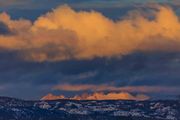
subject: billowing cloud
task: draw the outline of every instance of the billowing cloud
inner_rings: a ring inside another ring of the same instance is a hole
[[[89,85],[91,84],[78,85],[62,84],[63,85],[58,85],[52,88],[54,89],[53,90],[71,91],[91,91],[95,92],[104,91],[118,91],[129,92],[146,93],[160,93],[162,92],[167,93],[171,93],[176,92],[180,90],[179,87],[169,87],[163,86],[165,87],[161,86],[131,86],[119,87],[108,85]]]
[[[114,21],[104,16],[100,13],[95,11],[88,12],[82,11],[77,12],[67,6],[61,6],[53,10],[53,11],[41,16],[33,23],[29,20],[12,20],[8,14],[4,13],[0,14],[0,22],[4,23],[14,34],[8,36],[0,35],[0,47],[4,50],[12,51],[17,53],[18,57],[30,61],[58,61],[70,59],[92,59],[96,57],[114,57],[119,56],[141,50],[142,51],[153,50],[174,51],[179,51],[180,33],[180,24],[178,16],[174,13],[172,9],[166,6],[160,6],[156,8],[153,19],[149,19],[138,13],[131,15],[131,14],[123,19],[118,21]]]
[[[103,94],[105,93],[100,93],[86,94],[86,93],[79,96],[77,95],[73,97],[67,98],[66,98],[62,95],[58,96],[51,94],[49,94],[41,98],[43,99],[40,100],[51,100],[64,99],[79,100],[138,100],[142,101],[140,100],[145,100],[149,99],[149,97],[145,95],[142,94],[132,95],[130,93],[124,92],[116,93],[110,92],[112,93]]]

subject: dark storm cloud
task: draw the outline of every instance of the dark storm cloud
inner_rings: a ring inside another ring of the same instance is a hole
[[[37,0],[39,1],[33,0],[0,0],[0,6],[3,7],[19,7],[28,6],[28,8],[51,8],[57,6],[55,5],[65,4],[69,4],[74,6],[84,8],[91,7],[118,7],[116,6],[120,7],[120,6],[138,3],[145,4],[150,2],[151,3],[164,3],[179,4],[179,2],[175,0],[170,1],[168,0],[145,0],[147,1],[141,0],[135,0],[137,1],[131,0],[120,0],[122,1],[116,0],[50,0]]]
[[[39,1],[28,0],[24,1],[24,0],[10,2],[2,0],[0,5],[1,6],[0,11],[5,11],[9,13],[13,19],[24,18],[34,20],[41,15],[44,14],[53,8],[55,8],[61,5],[67,4],[78,11],[83,10],[89,11],[93,9],[94,10],[98,11],[104,14],[104,15],[114,19],[119,19],[119,18],[127,13],[127,11],[134,9],[134,6],[132,5],[125,6],[121,4],[119,5],[122,5],[118,7],[114,7],[113,5],[108,4],[108,1],[104,2],[107,4],[102,3],[105,1],[88,0],[84,1],[85,0],[75,0],[77,1],[71,0],[60,0],[62,1],[56,0],[51,0],[51,2],[48,0],[37,0]],[[109,6],[110,7],[105,7],[105,6]],[[112,2],[112,3],[116,4],[113,2]]]
[[[80,10],[84,10],[88,11],[90,10],[94,10],[98,11],[102,13],[106,16],[113,19],[118,19],[122,16],[126,14],[129,10],[131,10],[139,8],[148,8],[149,4],[145,4],[152,1],[142,1],[140,0],[135,2],[131,0],[125,0],[121,1],[115,0],[108,1],[110,0],[74,0],[50,0],[52,1],[46,0],[40,0],[36,1],[32,0],[7,0],[9,1],[0,0],[0,11],[5,11],[9,13],[13,19],[24,18],[34,20],[41,15],[47,12],[53,8],[55,8],[61,5],[67,4],[73,8],[79,11]],[[153,3],[156,4],[156,3],[161,4],[167,4],[177,9],[177,13],[178,11],[179,5],[180,5],[178,1],[164,1],[158,0],[160,1],[153,1]]]
[[[0,35],[7,35],[11,34],[11,32],[7,25],[2,22],[0,22]]]
[[[122,59],[113,58],[111,59],[106,59],[102,58],[91,60],[73,61],[75,60],[60,62],[42,62],[44,63],[26,62],[20,61],[16,59],[13,60],[13,55],[9,53],[9,54],[1,54],[1,58],[5,58],[0,60],[0,82],[2,86],[6,87],[0,92],[7,91],[6,94],[12,96],[16,95],[23,98],[33,98],[30,94],[28,96],[27,92],[33,89],[36,94],[34,98],[38,98],[37,95],[41,96],[49,91],[52,87],[57,85],[66,83],[74,85],[83,84],[95,84],[93,85],[110,84],[117,86],[115,87],[132,86],[173,86],[177,87],[180,86],[179,78],[180,64],[180,53],[137,53],[139,52],[124,56]],[[18,91],[22,91],[22,90],[27,91],[17,95]],[[29,87],[22,87],[27,86]]]

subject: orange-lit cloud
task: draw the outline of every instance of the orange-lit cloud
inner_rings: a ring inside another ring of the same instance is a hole
[[[142,15],[140,14],[136,14],[130,15],[119,21],[114,21],[104,16],[100,13],[95,11],[87,12],[83,11],[77,12],[67,6],[61,6],[53,10],[53,11],[41,16],[33,23],[31,21],[22,19],[18,20],[12,20],[8,14],[4,13],[0,14],[0,21],[7,25],[10,30],[12,34],[8,36],[0,35],[0,48],[10,51],[18,52],[19,57],[25,60],[34,61],[57,61],[71,59],[91,59],[97,57],[109,57],[120,56],[124,54],[128,54],[135,51],[159,50],[168,51],[179,51],[180,47],[180,24],[179,19],[172,9],[166,6],[159,6],[156,11],[154,15],[154,19],[150,20]]]
[[[129,92],[146,93],[172,93],[176,92],[180,90],[180,88],[176,87],[172,87],[168,86],[168,88],[164,86],[165,87],[161,86],[131,86],[119,87],[108,85],[87,85],[89,84],[82,85],[78,85],[64,84],[60,84],[62,85],[58,85],[52,88],[54,89],[53,90],[71,91],[91,91],[95,92],[104,91],[118,91]]]
[[[47,95],[41,98],[43,99],[40,100],[51,100],[64,99],[79,100],[138,100],[142,101],[140,100],[145,100],[149,99],[149,97],[145,95],[141,94],[135,95],[136,96],[129,94],[131,93],[124,92],[116,93],[110,92],[112,93],[103,94],[105,93],[99,93],[87,94],[83,94],[79,96],[77,95],[73,97],[69,98],[66,98],[62,95],[58,96],[50,94]]]

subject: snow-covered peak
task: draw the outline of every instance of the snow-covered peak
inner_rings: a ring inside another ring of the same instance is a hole
[[[50,93],[50,94],[47,95],[41,98],[41,100],[53,100],[64,99],[65,97],[63,95],[57,96]]]
[[[77,95],[73,97],[67,98],[66,98],[62,95],[58,96],[52,95],[54,94],[49,94],[43,97],[41,100],[53,100],[62,99],[77,100],[137,100],[141,101],[143,100],[147,100],[150,98],[147,96],[142,94],[134,95],[131,94],[126,92],[115,93],[115,92],[108,93],[106,94],[102,92],[96,92],[92,94],[89,94],[85,93],[81,95]]]

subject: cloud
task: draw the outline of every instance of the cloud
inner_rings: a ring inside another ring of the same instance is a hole
[[[130,15],[119,21],[114,21],[104,16],[100,13],[95,11],[88,12],[82,11],[77,12],[67,6],[61,6],[53,10],[53,11],[41,16],[33,23],[29,20],[12,20],[8,14],[4,13],[0,14],[0,22],[2,22],[15,34],[7,36],[0,35],[0,47],[5,50],[12,51],[16,52],[21,59],[31,61],[57,61],[73,59],[92,59],[96,57],[115,57],[131,53],[135,51],[159,50],[166,51],[172,50],[179,51],[180,29],[180,25],[178,16],[174,13],[172,9],[166,6],[159,6],[156,11],[154,15],[154,19],[151,20],[147,18],[140,14],[136,14]],[[168,46],[170,42],[171,46]]]
[[[73,97],[67,98],[62,95],[58,96],[51,94],[49,94],[41,98],[41,100],[51,100],[64,99],[79,100],[140,100],[140,101],[149,99],[149,97],[145,95],[141,94],[136,95],[134,96],[129,93],[125,92],[116,93],[110,92],[112,93],[103,94],[105,93],[100,93],[86,94],[86,93],[79,96],[77,95]]]
[[[174,93],[180,90],[179,87],[173,87],[167,86],[169,87],[163,86],[130,86],[118,87],[110,85],[103,84],[101,85],[94,85],[86,84],[78,85],[64,84],[60,84],[62,85],[58,85],[54,87],[53,86],[53,90],[70,91],[91,91],[95,92],[108,91],[118,91],[129,92],[146,93],[159,93],[163,92],[168,93]]]
[[[48,1],[50,0],[40,0],[36,1],[32,0],[0,0],[0,6],[3,7],[10,8],[14,8],[23,9],[21,8],[28,9],[43,9],[52,8],[58,5],[67,4],[73,7],[74,8],[113,8],[132,5],[132,6],[136,4],[136,5],[138,4],[140,5],[153,3],[166,4],[171,4],[175,5],[180,3],[179,2],[178,0],[173,0],[169,1],[169,0],[148,0],[144,1],[140,0],[133,1],[135,0],[123,0],[119,1],[115,0],[89,0],[83,1],[85,0],[75,0],[77,1],[71,0],[63,0],[59,1],[55,0],[51,0],[51,2]],[[42,4],[43,3],[45,4]]]
[[[3,7],[9,7],[21,5],[25,5],[31,1],[27,0],[26,1],[24,0],[0,0],[0,6]]]
[[[0,22],[0,35],[7,35],[11,33],[7,25],[2,22]]]
[[[56,90],[71,91],[77,91],[92,90],[96,91],[108,89],[110,89],[105,87],[109,87],[107,85],[103,85],[99,86],[95,85],[87,85],[89,84],[85,85],[73,85],[67,84],[64,84],[56,86],[52,89]]]

